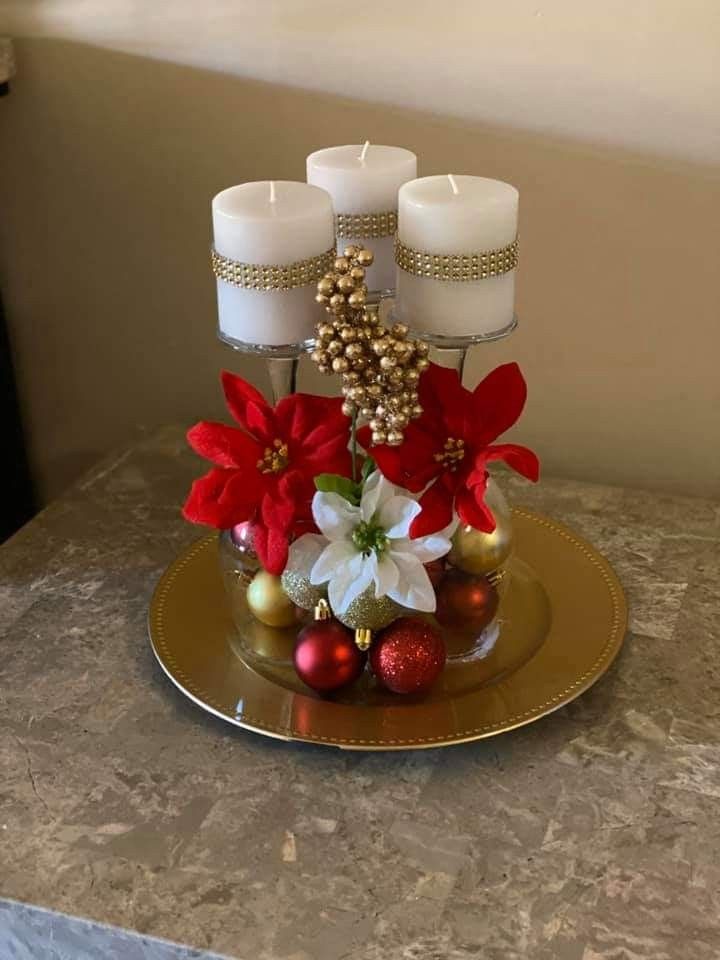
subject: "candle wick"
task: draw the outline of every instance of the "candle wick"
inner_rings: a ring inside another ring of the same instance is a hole
[[[366,158],[367,152],[370,146],[370,142],[369,140],[364,143],[362,148],[360,156],[359,155],[359,160],[364,163]]]
[[[276,195],[276,185],[274,181],[270,181],[270,203],[275,203],[277,198]]]
[[[454,177],[452,174],[447,174],[448,178],[454,195],[459,195],[460,192],[458,186]]]

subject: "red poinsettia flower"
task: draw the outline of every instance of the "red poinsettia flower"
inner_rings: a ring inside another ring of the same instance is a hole
[[[342,398],[328,398],[299,393],[283,398],[273,409],[252,385],[232,373],[223,372],[222,381],[228,409],[241,428],[203,420],[188,432],[188,441],[195,451],[216,465],[207,474],[194,482],[182,511],[187,520],[226,529],[248,519],[254,523],[254,545],[264,567],[271,572],[281,574],[287,560],[288,544],[292,537],[313,528],[311,501],[315,491],[314,477],[322,472],[350,476],[351,459],[348,447],[350,420],[341,412]]]
[[[419,501],[422,510],[411,526],[411,536],[418,537],[438,531],[451,522],[454,507],[463,523],[488,533],[495,528],[495,519],[483,501],[488,477],[487,463],[499,459],[528,479],[536,481],[539,475],[539,463],[535,454],[528,448],[514,444],[493,444],[495,440],[516,422],[525,404],[526,384],[517,364],[511,363],[496,368],[471,392],[463,387],[456,371],[432,363],[419,381],[419,397],[424,413],[404,430],[405,440],[399,447],[381,446],[373,447],[371,452],[381,471],[389,480],[413,492],[424,491]],[[359,433],[360,442],[367,448],[371,438],[366,426]]]

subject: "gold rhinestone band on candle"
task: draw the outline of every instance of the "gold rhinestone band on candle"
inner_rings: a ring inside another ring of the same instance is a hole
[[[263,291],[280,290],[288,290],[316,283],[324,274],[332,269],[337,254],[334,247],[322,254],[286,265],[253,264],[237,261],[219,254],[215,249],[211,249],[211,264],[214,275],[219,279],[238,287]]]
[[[397,212],[393,210],[379,213],[349,214],[336,214],[336,236],[341,239],[379,238],[394,235],[397,230]]]
[[[476,253],[450,255],[434,254],[414,249],[406,245],[396,237],[395,246],[395,262],[404,271],[417,276],[446,281],[473,281],[501,275],[514,269],[518,262],[518,238],[503,248]]]

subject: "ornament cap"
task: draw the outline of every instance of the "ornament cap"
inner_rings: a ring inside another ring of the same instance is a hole
[[[314,609],[314,621],[326,621],[332,619],[332,614],[328,602],[322,597],[317,603]]]
[[[359,650],[364,651],[368,650],[372,642],[372,630],[365,628],[357,628],[355,631],[355,643]]]
[[[488,573],[486,577],[493,587],[498,588],[507,575],[506,570],[502,567],[500,567],[495,570]]]

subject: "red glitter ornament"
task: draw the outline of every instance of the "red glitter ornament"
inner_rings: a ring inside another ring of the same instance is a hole
[[[367,657],[356,646],[353,632],[332,618],[326,601],[321,600],[315,610],[315,621],[300,631],[295,646],[293,658],[296,671],[303,682],[319,693],[329,693],[356,681],[363,671]]]
[[[427,621],[411,617],[401,617],[380,633],[370,652],[370,663],[372,671],[381,685],[392,692],[400,694],[421,693],[427,692],[441,673],[447,658],[444,643],[438,631]]]
[[[479,631],[491,622],[497,610],[499,599],[497,591],[486,577],[468,574],[456,569],[451,571],[446,575],[437,591],[437,602],[436,619],[444,626]]]

